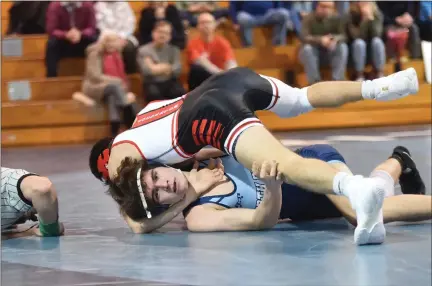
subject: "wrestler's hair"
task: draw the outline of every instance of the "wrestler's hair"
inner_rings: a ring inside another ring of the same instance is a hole
[[[113,139],[112,137],[107,137],[100,140],[94,144],[91,150],[89,158],[89,166],[92,173],[97,179],[102,180],[102,175],[99,171],[97,167],[97,162],[99,155],[101,155],[103,151],[109,147]]]
[[[147,219],[146,213],[141,200],[137,184],[137,170],[141,167],[142,171],[148,171],[161,165],[152,165],[150,166],[146,160],[137,160],[127,156],[121,163],[117,170],[117,176],[112,181],[108,182],[109,188],[107,192],[116,202],[119,206],[120,212],[123,216],[125,214],[133,220],[138,221],[138,220]],[[160,213],[164,210],[161,206],[155,204],[152,199],[147,197],[144,187],[142,185],[145,198],[146,198],[148,209],[154,216]]]

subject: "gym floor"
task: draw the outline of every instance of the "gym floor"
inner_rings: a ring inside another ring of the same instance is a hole
[[[129,286],[142,285],[294,285],[403,285],[432,286],[431,237],[431,221],[415,223],[394,223],[386,225],[387,239],[383,245],[356,247],[353,243],[353,228],[342,219],[325,220],[296,224],[281,224],[269,231],[224,233],[190,233],[184,230],[183,218],[178,218],[157,233],[146,235],[134,235],[120,217],[115,203],[104,192],[104,187],[88,172],[87,161],[90,145],[9,149],[2,149],[2,166],[25,169],[49,177],[55,185],[59,196],[60,218],[66,228],[66,235],[59,238],[47,238],[27,237],[2,240],[1,284],[7,286],[125,285]],[[400,145],[406,146],[412,153],[427,187],[427,194],[431,195],[431,126],[397,128],[355,129],[326,131],[279,133],[278,137],[290,148],[319,143],[327,143],[337,148],[345,157],[353,172],[368,175],[373,168],[388,157],[395,146]],[[33,225],[28,223],[20,229]]]

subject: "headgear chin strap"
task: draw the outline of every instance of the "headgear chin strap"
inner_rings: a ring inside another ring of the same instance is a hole
[[[141,167],[140,167],[137,172],[137,183],[138,189],[142,203],[143,206],[146,212],[147,218],[151,219],[152,215],[148,209],[148,207],[144,194],[142,187],[141,180]]]
[[[108,164],[110,155],[110,151],[109,148],[107,148],[100,154],[97,160],[97,168],[100,173],[101,173],[103,182],[104,181],[108,181],[109,179]]]

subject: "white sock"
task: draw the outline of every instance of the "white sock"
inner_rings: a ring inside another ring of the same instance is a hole
[[[391,175],[387,172],[383,170],[374,170],[370,175],[371,179],[372,178],[376,177],[384,180],[385,182],[385,196],[388,197],[393,196],[395,195],[394,188],[394,184],[395,184],[394,180]]]
[[[363,80],[361,89],[362,97],[365,99],[375,99],[376,97],[376,90],[375,92],[376,87],[375,83],[373,81],[369,80],[365,81],[364,82]]]
[[[345,187],[347,182],[350,178],[354,177],[354,176],[348,173],[341,171],[335,175],[335,176],[333,180],[333,190],[335,194],[339,195],[343,195],[348,197],[348,195],[347,191]]]

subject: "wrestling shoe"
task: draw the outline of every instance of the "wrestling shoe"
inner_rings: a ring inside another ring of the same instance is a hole
[[[351,178],[347,183],[346,187],[352,207],[356,211],[357,225],[354,234],[354,241],[357,245],[374,244],[380,244],[384,242],[386,236],[386,232],[383,221],[382,207],[385,196],[385,181],[379,178],[366,178],[358,175]]]
[[[419,89],[418,77],[416,72],[414,68],[408,68],[408,69],[398,72],[388,76],[376,79],[372,81],[368,81],[364,82],[366,86],[365,90],[368,94],[367,93],[367,98],[375,99],[378,101],[387,101],[399,99],[407,96],[411,94],[416,94]]]
[[[401,164],[402,168],[402,172],[399,178],[399,183],[401,187],[402,194],[420,194],[425,195],[425,185],[422,179],[414,161],[408,149],[402,146],[398,146],[394,149],[390,158],[394,158]]]

